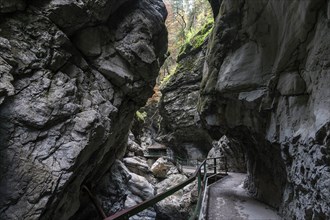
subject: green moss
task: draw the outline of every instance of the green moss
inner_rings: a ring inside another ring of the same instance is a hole
[[[214,22],[213,19],[208,19],[208,21],[199,31],[193,30],[188,33],[187,36],[185,43],[181,48],[179,52],[178,58],[182,57],[190,51],[198,48],[202,45],[210,33],[212,31]]]
[[[166,76],[162,79],[161,84],[161,85],[165,85],[176,72],[177,71],[173,72],[173,73]]]
[[[204,27],[189,39],[188,40],[189,44],[192,45],[193,48],[197,48],[200,47],[208,36],[211,31],[212,31],[213,27],[213,20],[211,20],[203,26]]]
[[[195,57],[187,57],[186,59],[182,60],[181,61],[177,63],[175,71],[172,73],[164,77],[161,82],[161,85],[164,85],[169,82],[170,79],[176,74],[180,72],[184,72],[191,71],[195,66]]]
[[[194,30],[190,31],[187,35],[186,41],[180,49],[177,61],[177,65],[174,72],[164,77],[161,82],[161,85],[165,85],[171,78],[174,75],[178,72],[180,72],[186,70],[191,70],[194,66],[194,60],[192,59],[185,59],[183,62],[182,59],[187,57],[185,56],[190,52],[202,46],[202,45],[210,33],[212,31],[214,22],[213,17],[208,17],[207,20],[206,24],[199,30]]]
[[[145,122],[145,120],[147,116],[147,112],[143,111],[142,112],[138,111],[137,110],[135,115],[138,121],[143,122]]]

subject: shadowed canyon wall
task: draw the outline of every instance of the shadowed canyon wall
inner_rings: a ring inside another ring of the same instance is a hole
[[[163,54],[167,51],[167,33],[164,23],[167,13],[161,0],[120,1],[106,0],[100,1],[18,0],[5,0],[0,3],[0,181],[0,219],[12,220],[49,219],[69,219],[78,210],[82,184],[92,188],[109,169],[116,158],[121,158],[125,153],[125,145],[130,124],[137,109],[145,104],[146,99],[151,96],[157,75],[164,58]]]
[[[179,59],[177,72],[162,90],[161,113],[167,124],[164,129],[172,132],[173,139],[180,142],[180,138],[190,136],[200,139],[195,133],[186,132],[193,128],[203,133],[207,132],[212,139],[219,140],[224,134],[231,140],[239,141],[239,149],[246,155],[248,176],[247,185],[249,192],[257,198],[279,209],[285,219],[330,219],[330,68],[330,2],[325,0],[288,1],[284,0],[210,0],[215,16],[214,27],[208,38],[206,52],[205,45],[190,51]]]
[[[280,0],[263,0],[257,1],[230,0],[220,1],[219,13],[216,19],[214,29],[209,38],[207,58],[205,62],[198,109],[205,126],[214,137],[223,134],[237,138],[244,144],[248,158],[249,190],[258,198],[276,207],[280,207],[281,212],[286,219],[326,219],[330,217],[330,93],[329,85],[330,81],[330,50],[329,1],[321,0],[292,1]]]
[[[123,157],[129,128],[135,112],[150,96],[167,48],[167,34],[164,22],[167,13],[161,0],[104,0],[100,1],[22,0],[2,0],[0,7],[0,219],[83,219],[88,217],[79,215],[80,202],[84,201],[81,186],[86,185],[92,189],[104,185],[109,186],[115,178],[121,185],[134,186],[120,161],[109,171],[115,160]],[[330,48],[330,2],[325,0],[210,0],[215,16],[214,27],[208,39],[198,48],[189,48],[180,55],[178,72],[162,90],[161,112],[167,142],[178,146],[184,142],[186,151],[194,147],[196,153],[201,145],[204,156],[212,145],[212,139],[217,140],[224,135],[238,142],[247,159],[248,189],[254,196],[279,209],[285,219],[325,219],[330,218]],[[154,193],[152,187],[145,187],[148,191],[145,197]],[[111,194],[118,189],[110,188],[105,192]]]

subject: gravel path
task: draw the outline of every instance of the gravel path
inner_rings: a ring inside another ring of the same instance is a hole
[[[242,186],[245,178],[246,178],[246,174],[234,173],[229,173],[226,177],[219,181],[209,186],[209,197],[207,213],[207,220],[240,220],[244,219],[257,220],[277,220],[281,219],[272,208],[250,197]]]

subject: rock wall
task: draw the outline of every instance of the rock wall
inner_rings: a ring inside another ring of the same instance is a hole
[[[161,118],[161,132],[163,136],[159,138],[166,143],[177,153],[181,155],[196,159],[205,157],[207,153],[212,147],[212,140],[205,129],[201,125],[199,115],[197,109],[197,105],[198,101],[200,84],[202,79],[203,65],[205,58],[207,38],[203,39],[201,45],[194,45],[193,42],[205,35],[212,28],[212,24],[208,24],[189,42],[182,47],[180,54],[177,60],[177,67],[174,74],[161,87],[162,96],[159,105],[159,111]]]
[[[329,15],[330,2],[325,0],[307,0],[303,1],[269,0],[252,1],[236,0],[214,1],[214,11],[218,2],[221,4],[213,32],[210,36],[201,86],[201,96],[199,100],[199,111],[205,126],[213,137],[222,134],[234,137],[242,142],[247,150],[249,181],[249,189],[258,198],[276,207],[280,207],[280,211],[285,219],[326,219],[330,218],[330,109],[330,62],[329,58],[330,52]]]
[[[167,33],[164,24],[167,12],[161,0],[120,1],[108,0],[101,1],[17,0],[5,0],[0,2],[0,182],[0,218],[9,220],[18,219],[69,219],[80,207],[81,185],[87,185],[92,189],[109,169],[116,158],[121,158],[124,154],[128,131],[135,111],[145,103],[147,97],[151,96],[158,70],[164,59],[163,55],[167,49]]]
[[[247,164],[245,155],[246,149],[243,148],[246,146],[242,146],[240,142],[235,140],[236,139],[230,139],[224,135],[219,139],[221,140],[213,142],[213,147],[209,152],[207,156],[208,158],[223,157],[225,158],[221,159],[220,160],[220,168],[224,168],[230,172],[246,173],[246,166]],[[213,161],[209,161],[208,163],[211,167],[213,165]]]

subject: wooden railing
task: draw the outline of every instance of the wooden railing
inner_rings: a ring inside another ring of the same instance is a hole
[[[158,202],[173,194],[179,190],[183,188],[197,179],[198,189],[198,199],[195,210],[193,214],[189,220],[195,220],[198,216],[201,208],[201,204],[203,199],[203,192],[205,192],[207,185],[207,179],[210,174],[215,175],[219,174],[221,170],[220,165],[222,159],[225,165],[223,170],[225,175],[227,174],[227,170],[226,159],[225,157],[216,157],[214,158],[208,158],[204,160],[201,164],[199,164],[196,170],[192,176],[187,180],[152,198],[130,208],[125,209],[114,214],[108,217],[104,218],[104,211],[97,205],[97,201],[93,201],[96,198],[91,198],[94,204],[102,217],[106,220],[127,220],[131,217],[148,208],[153,206]],[[213,172],[211,173],[207,172],[209,171],[208,167],[211,164],[207,162],[209,161],[213,162],[211,167]],[[217,160],[221,161],[217,165]]]

